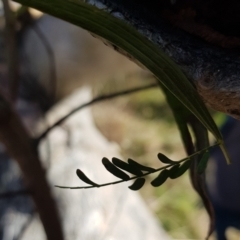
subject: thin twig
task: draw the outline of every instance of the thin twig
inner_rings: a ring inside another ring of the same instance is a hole
[[[34,208],[31,212],[29,217],[27,221],[22,228],[20,232],[16,238],[13,240],[21,240],[23,238],[24,234],[25,233],[27,229],[30,225],[34,219],[34,218],[36,215],[36,211]]]
[[[8,0],[2,0],[4,10],[5,24],[5,39],[7,56],[8,66],[9,91],[9,98],[14,102],[16,99],[18,94],[19,80],[19,68],[18,53],[16,39],[16,20],[14,15],[10,8]]]
[[[175,163],[167,165],[163,167],[156,169],[153,170],[155,171],[152,171],[139,175],[131,177],[127,180],[121,180],[107,183],[95,185],[86,186],[78,187],[68,187],[55,185],[55,187],[59,188],[68,189],[81,189],[98,188],[103,187],[111,185],[113,185],[128,181],[133,180],[137,178],[143,177],[148,175],[162,170],[172,166],[180,163],[184,161],[188,160],[188,158],[180,161],[176,161]]]
[[[74,109],[69,113],[63,117],[61,118],[51,126],[48,128],[36,139],[36,143],[38,144],[42,139],[46,137],[46,136],[52,129],[61,124],[72,115],[83,108],[99,102],[111,99],[117,97],[132,93],[148,89],[153,88],[158,86],[157,82],[152,84],[140,87],[127,90],[110,94],[97,97],[86,103],[85,103]]]
[[[98,188],[107,186],[112,185],[118,184],[124,182],[132,180],[149,175],[153,173],[158,172],[162,170],[166,169],[170,167],[181,163],[188,160],[192,160],[194,156],[200,155],[202,153],[214,147],[219,146],[219,143],[217,143],[213,145],[196,152],[193,154],[185,158],[178,161],[175,161],[174,163],[166,165],[166,166],[156,169],[153,170],[143,174],[131,177],[127,180],[121,180],[107,183],[95,185],[86,186],[74,187],[61,186],[55,185],[55,187],[65,189],[83,189]]]

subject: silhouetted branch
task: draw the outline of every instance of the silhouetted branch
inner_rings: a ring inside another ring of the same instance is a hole
[[[36,214],[36,211],[34,210],[29,214],[31,214],[28,219],[27,221],[22,228],[20,232],[16,238],[13,240],[21,240],[25,232],[30,225]]]
[[[127,180],[121,180],[107,183],[95,185],[88,186],[76,187],[68,187],[55,185],[55,187],[59,188],[68,189],[81,189],[98,188],[103,187],[111,185],[113,185],[128,181],[132,180],[149,175],[150,174],[163,170],[170,167],[174,165],[176,165],[182,162],[187,160],[189,158],[185,158],[185,159],[178,161],[177,160],[174,164],[170,164],[166,166],[156,169],[153,170],[155,171],[148,172],[143,174],[139,176],[134,176],[130,178]]]
[[[79,176],[77,172],[77,175],[78,175],[80,179],[89,184],[90,184],[90,186],[86,186],[74,187],[63,186],[55,185],[55,187],[66,189],[83,189],[98,188],[117,184],[128,181],[141,178],[151,174],[154,173],[161,171],[165,169],[171,168],[175,166],[180,166],[181,163],[188,161],[194,161],[195,159],[195,157],[199,156],[203,153],[214,147],[219,146],[219,143],[217,143],[213,145],[198,151],[185,158],[178,161],[173,161],[169,159],[167,160],[171,161],[167,165],[156,169],[152,168],[148,172],[148,170],[146,170],[147,172],[146,173],[142,173],[138,175],[131,177],[130,177],[127,179],[122,179],[118,181],[110,182],[102,184],[97,184],[93,182],[89,179],[91,182],[86,181]],[[82,176],[83,174],[86,178],[86,176],[81,170],[76,170],[78,171],[76,172],[80,171]],[[159,159],[161,162],[166,164],[167,163]],[[110,172],[113,174],[115,173]],[[166,180],[168,178],[167,176]],[[153,186],[155,185],[153,184],[152,184]],[[148,168],[150,167],[145,167]]]
[[[38,145],[38,144],[52,129],[61,124],[72,115],[83,108],[99,102],[111,99],[117,97],[144,90],[156,87],[158,86],[157,82],[152,84],[140,87],[127,90],[110,94],[97,97],[90,101],[86,103],[81,105],[78,107],[74,109],[69,113],[63,117],[61,118],[51,126],[44,131],[36,140],[36,144]]]

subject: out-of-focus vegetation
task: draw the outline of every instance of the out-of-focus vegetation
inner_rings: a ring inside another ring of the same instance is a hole
[[[156,88],[117,98],[94,106],[93,111],[96,123],[100,130],[110,141],[114,141],[119,144],[125,160],[129,157],[147,165],[155,167],[160,166],[160,162],[157,158],[157,153],[162,152],[172,159],[178,160],[185,156],[183,146],[172,113],[166,102],[163,94],[159,88]],[[208,226],[208,217],[197,195],[194,191],[189,180],[188,173],[178,179],[174,180],[169,180],[159,188],[154,188],[149,184],[153,177],[149,176],[147,180],[147,184],[140,190],[148,206],[156,213],[163,226],[173,239],[204,239]],[[124,78],[110,81],[103,83],[98,89],[94,89],[95,95],[104,93],[108,93],[147,84],[155,80],[151,77],[131,75]],[[220,125],[224,120],[224,115],[217,113],[213,113],[216,121]]]
[[[172,159],[178,160],[184,157],[185,154],[178,130],[171,111],[167,104],[163,93],[159,88],[155,88],[105,101],[94,105],[93,110],[93,114],[97,125],[100,130],[110,141],[117,142],[119,145],[125,160],[130,157],[146,165],[154,167],[160,166],[160,162],[157,158],[157,153],[162,152]],[[188,172],[183,176],[174,180],[167,180],[161,187],[157,188],[152,187],[150,183],[154,176],[147,176],[146,183],[140,192],[148,206],[156,215],[164,228],[173,239],[204,239],[208,228],[208,217],[204,209],[198,196],[193,189],[189,180]],[[142,73],[127,75],[122,74],[116,76],[112,79],[108,79],[104,82],[94,83],[93,90],[94,96],[110,93],[127,89],[146,85],[155,81],[151,75]],[[211,111],[215,121],[219,127],[225,121],[225,115],[217,112]],[[239,234],[237,230],[233,229],[229,229],[227,234],[231,240],[235,240],[239,239]],[[215,240],[214,234],[210,239]]]
[[[99,104],[93,108],[97,126],[108,139],[116,142],[121,146],[122,154],[126,159],[130,157],[144,164],[155,167],[161,164],[157,159],[157,153],[162,152],[171,158],[178,160],[185,156],[177,128],[170,110],[165,101],[164,96],[157,87],[156,89],[146,91],[115,99],[105,103]],[[178,239],[188,238],[195,239],[201,239],[205,237],[208,221],[207,216],[189,182],[187,174],[176,180],[168,180],[164,185],[159,188],[153,188],[150,184],[146,184],[141,193],[150,208],[156,213],[165,229],[173,238]],[[114,80],[110,82],[102,83],[101,86],[94,90],[95,94],[112,92],[121,90],[136,86],[144,85],[154,80],[148,77],[132,75],[125,78]],[[222,115],[216,115],[217,122],[221,123],[223,119]],[[148,176],[148,183],[152,180],[151,176]]]

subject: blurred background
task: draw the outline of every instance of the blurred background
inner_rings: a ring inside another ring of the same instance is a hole
[[[21,98],[27,99],[42,114],[37,114],[32,112],[26,115],[22,114],[24,120],[33,135],[37,132],[33,128],[46,112],[51,112],[54,106],[61,103],[67,98],[78,91],[87,87],[92,97],[146,85],[155,82],[154,77],[148,72],[143,70],[119,54],[107,47],[101,42],[83,30],[62,21],[35,11],[31,10],[33,21],[24,20],[18,40],[21,73],[23,77]],[[91,108],[94,124],[100,132],[110,143],[116,143],[119,154],[125,159],[131,158],[143,164],[158,168],[160,163],[157,159],[157,153],[162,152],[170,158],[176,160],[183,158],[185,154],[175,122],[171,112],[160,89],[157,87],[136,93],[123,96],[96,104]],[[175,239],[205,239],[208,225],[208,217],[197,195],[192,188],[187,173],[180,178],[176,180],[169,180],[162,186],[158,188],[153,188],[150,183],[154,176],[146,177],[147,183],[139,192],[150,211],[155,215],[170,238]],[[223,114],[212,112],[218,126],[222,125],[226,118]],[[230,228],[227,233],[230,239],[240,239],[239,231]],[[3,80],[6,75],[6,64],[3,57],[1,63],[1,76]],[[72,166],[72,175],[78,166]],[[21,104],[19,108],[20,115],[23,108]],[[24,111],[31,109],[28,104]],[[69,185],[64,180],[61,185]],[[60,185],[57,179],[52,182]],[[74,191],[89,191],[87,190],[70,190]],[[4,26],[3,18],[0,25]],[[50,161],[53,166],[54,161]],[[213,235],[211,239],[216,239]],[[32,114],[36,117],[31,118]]]

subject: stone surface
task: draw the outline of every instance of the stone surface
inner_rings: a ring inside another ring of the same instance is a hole
[[[52,190],[56,199],[56,202],[61,214],[65,237],[68,240],[84,239],[85,240],[121,240],[125,239],[134,240],[144,240],[169,239],[167,235],[143,201],[138,193],[128,189],[129,183],[114,185],[102,188],[83,190],[70,190],[55,188],[54,185],[59,185],[76,186],[85,185],[78,178],[75,173],[76,169],[79,168],[84,172],[94,181],[98,183],[104,183],[119,180],[105,170],[101,163],[102,157],[120,157],[118,146],[114,143],[109,143],[95,127],[90,108],[86,108],[72,116],[63,124],[52,131],[47,138],[41,145],[40,150],[46,169],[48,178],[52,186]],[[46,238],[40,222],[36,213],[33,213],[33,207],[29,198],[23,197],[18,197],[13,199],[15,201],[5,201],[3,206],[1,203],[1,224],[3,233],[2,239],[7,240],[11,240],[18,236],[24,226],[26,226],[20,239],[29,240],[41,240]],[[45,122],[52,123],[75,107],[90,100],[91,98],[91,93],[89,88],[85,87],[77,91],[71,96],[57,105],[47,116]],[[19,184],[19,171],[15,174],[13,170],[17,166],[11,161],[11,169],[3,170],[5,174],[10,174],[9,178],[5,177],[4,180],[15,179],[14,188]]]

